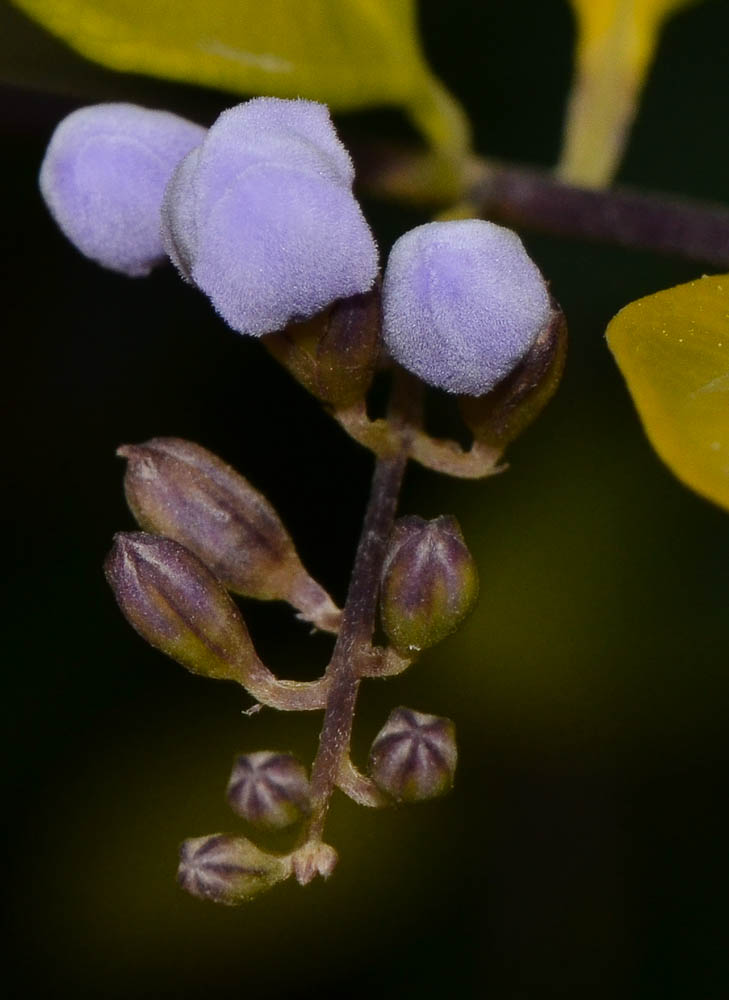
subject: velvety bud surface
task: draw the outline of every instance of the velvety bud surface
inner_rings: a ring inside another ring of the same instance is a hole
[[[327,107],[321,103],[305,100],[289,100],[267,97],[259,97],[240,104],[223,112],[215,122],[205,142],[204,159],[198,172],[200,209],[206,213],[217,199],[217,192],[226,190],[234,183],[240,171],[256,164],[297,166],[301,170],[331,181],[351,191],[354,178],[354,168],[348,152],[337,136]]]
[[[228,801],[233,811],[254,825],[271,829],[282,829],[296,822],[309,810],[309,784],[306,770],[296,758],[289,754],[263,751],[240,756],[236,759],[227,790]]]
[[[369,290],[377,274],[377,251],[372,235],[351,190],[352,166],[322,106],[305,101],[285,102],[272,99],[259,99],[224,113],[212,127],[198,151],[175,171],[166,193],[162,212],[164,245],[184,275],[192,280],[210,299],[222,318],[237,332],[260,335],[284,328],[288,323],[313,316],[335,300]]]
[[[552,310],[546,283],[515,233],[489,222],[473,220],[427,223],[404,234],[392,247],[383,282],[383,337],[395,361],[427,383],[452,393],[479,395],[489,392],[515,368],[550,320]]]
[[[198,146],[180,161],[171,176],[162,200],[160,219],[161,225],[160,238],[169,257],[186,281],[192,282],[193,256],[197,242],[197,217],[194,194],[194,178],[200,158],[202,147]]]
[[[152,645],[161,650],[191,671],[210,677],[242,681],[249,663],[257,661],[247,630],[240,614],[222,585],[194,554],[175,541],[142,532],[118,533],[105,563],[105,573],[122,612],[136,631]]]
[[[165,188],[176,166],[205,137],[205,129],[168,112],[151,110],[125,103],[110,103],[86,107],[73,112],[58,125],[49,144],[40,172],[40,188],[47,205],[60,228],[82,253],[106,267],[133,276],[142,276],[166,259],[160,232],[160,212]]]
[[[457,760],[454,724],[450,720],[400,707],[393,710],[387,722],[373,742],[369,760],[369,773],[378,786],[397,801],[410,802],[429,799],[441,795],[452,787]]]
[[[215,834],[185,841],[181,846],[178,873],[178,883],[186,891],[200,898],[228,905],[235,905],[250,899],[291,875],[291,864],[289,858],[276,856],[263,851],[247,839],[223,834]]]
[[[398,651],[406,653],[430,647],[452,632],[472,608],[478,595],[478,579],[476,565],[465,543],[456,519],[449,516],[442,516],[430,521],[414,516],[400,518],[395,524],[385,559],[380,594],[380,609],[382,624],[389,640]]]

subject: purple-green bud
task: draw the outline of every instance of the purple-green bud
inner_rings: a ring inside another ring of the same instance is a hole
[[[556,307],[550,323],[543,329],[525,357],[513,372],[490,393],[480,397],[460,396],[459,405],[464,419],[477,441],[494,448],[504,448],[522,432],[536,418],[555,392],[563,372],[567,347],[567,330],[563,313]]]
[[[237,757],[227,789],[227,799],[233,811],[252,824],[267,829],[282,829],[293,824],[309,811],[310,802],[308,777],[305,768],[296,758],[289,754],[263,751]]]
[[[134,629],[147,641],[193,672],[214,678],[235,680],[244,684],[248,668],[259,663],[242,617],[223,586],[193,553],[173,540],[141,532],[117,534],[105,564],[105,573],[122,612]]]
[[[305,322],[289,325],[284,331],[266,336],[263,341],[269,350],[309,392],[324,402],[336,408],[344,408],[364,398],[370,386],[379,356],[381,327],[380,290],[378,285],[369,292],[337,301],[328,309]]]
[[[473,606],[478,594],[478,579],[476,565],[465,543],[457,521],[452,516],[442,516],[430,521],[414,516],[399,518],[393,529],[384,563],[380,594],[380,609],[382,624],[387,637],[399,653],[409,653],[430,647],[454,631]]]
[[[236,905],[250,899],[288,877],[292,873],[290,857],[273,855],[263,851],[247,839],[224,834],[216,834],[187,840],[181,845],[178,872],[178,883],[186,891],[200,898],[227,905]]]
[[[176,438],[154,438],[143,444],[122,446],[117,453],[128,460],[124,484],[128,505],[142,529],[175,539],[198,556],[227,588],[242,595],[263,599],[283,599],[300,609],[303,615],[323,628],[336,629],[340,614],[328,596],[308,574],[299,559],[292,541],[271,504],[238,473],[219,458],[199,445]]]
[[[377,735],[372,745],[369,760],[369,772],[376,784],[398,802],[413,802],[434,798],[448,791],[452,786],[457,760],[454,724],[449,719],[422,713],[400,706],[392,711],[385,725]]]

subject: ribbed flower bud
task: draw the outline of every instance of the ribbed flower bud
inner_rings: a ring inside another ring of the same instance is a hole
[[[296,758],[289,754],[262,751],[237,757],[227,789],[227,799],[233,811],[252,824],[266,829],[282,829],[298,821],[309,809],[309,784],[306,770]]]
[[[369,760],[369,773],[380,788],[399,802],[413,802],[437,797],[452,788],[457,759],[454,724],[448,719],[399,707],[392,711],[385,725],[377,735],[372,745]]]
[[[465,543],[456,519],[450,516],[442,516],[430,521],[414,516],[406,516],[396,522],[389,542],[384,564],[380,593],[380,611],[383,628],[393,646],[402,654],[429,648],[454,631],[473,606],[478,594],[478,577],[475,563]]]
[[[546,282],[526,252],[517,234],[487,221],[472,219],[424,224],[403,235],[392,248],[383,280],[383,338],[394,359],[427,383],[453,393],[479,396],[493,389],[522,360],[551,318],[552,308]]]
[[[328,309],[306,322],[290,325],[282,332],[269,335],[263,340],[269,350],[309,392],[324,402],[336,408],[344,408],[364,398],[374,375],[380,349],[381,316],[379,286],[369,292],[337,301]]]
[[[517,368],[491,392],[482,397],[460,396],[459,403],[462,415],[477,441],[494,448],[504,448],[522,432],[538,415],[555,392],[563,372],[567,347],[567,333],[565,320],[561,310],[556,309],[549,324],[542,330],[537,339]]]
[[[56,128],[44,158],[39,179],[42,194],[59,227],[81,252],[106,267],[133,276],[144,275],[166,259],[160,233],[160,212],[165,188],[176,166],[206,136],[203,128],[168,112],[150,110],[130,104],[110,103],[85,107],[71,113]]]
[[[353,175],[351,160],[337,137],[325,106],[308,101],[258,98],[224,112],[213,125],[201,145],[180,164],[169,183],[163,205],[163,237],[168,253],[183,275],[203,291],[226,322],[238,332],[259,336],[312,316],[337,299],[365,292],[373,285],[377,272],[377,250],[371,233],[351,190]]]
[[[151,644],[193,672],[215,678],[236,680],[243,684],[249,667],[259,663],[240,613],[221,584],[193,553],[175,541],[142,532],[117,534],[105,564],[105,573],[122,612],[136,631]]]
[[[216,834],[187,840],[181,845],[178,872],[178,882],[183,889],[197,897],[228,905],[235,905],[250,899],[291,875],[291,860],[287,857],[280,857],[263,851],[247,839],[223,834]]]
[[[238,473],[212,453],[194,443],[175,438],[155,438],[143,444],[122,446],[117,453],[128,460],[124,484],[128,504],[142,529],[175,539],[198,556],[227,588],[237,593],[262,599],[283,599],[297,607],[307,619],[326,629],[336,629],[340,613],[326,593],[308,574],[299,560],[292,541],[271,504]]]

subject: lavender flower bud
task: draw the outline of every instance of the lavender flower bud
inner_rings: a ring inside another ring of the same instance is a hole
[[[133,627],[142,637],[191,671],[213,678],[230,679],[243,683],[250,664],[259,664],[244,623],[236,607],[220,583],[196,556],[175,541],[140,532],[117,534],[105,564],[105,573],[122,612]]]
[[[449,719],[421,713],[402,707],[393,710],[386,723],[373,742],[369,759],[369,773],[380,788],[399,802],[413,802],[437,797],[452,788],[457,759],[454,724]]]
[[[383,337],[394,359],[429,384],[450,392],[479,396],[492,390],[523,358],[551,318],[552,310],[546,283],[515,233],[481,219],[424,224],[401,236],[392,249],[383,281]]]
[[[399,518],[395,524],[384,563],[380,594],[380,608],[382,624],[389,640],[398,652],[405,653],[429,648],[454,631],[473,606],[478,594],[478,580],[475,562],[466,546],[456,519],[449,516],[442,516],[430,521],[414,516]]]
[[[292,541],[271,504],[238,473],[212,453],[197,444],[176,438],[154,438],[144,444],[121,446],[116,453],[128,459],[124,485],[129,506],[142,529],[172,538],[197,555],[227,588],[237,593],[267,600],[286,599],[323,628],[337,628],[339,613],[326,593],[308,574],[299,560]]]
[[[250,899],[291,875],[291,863],[289,858],[273,855],[263,851],[247,839],[223,834],[217,834],[187,840],[181,845],[177,881],[183,889],[197,897],[228,905],[235,905]]]
[[[335,300],[368,291],[377,274],[377,251],[370,230],[351,191],[352,167],[323,106],[306,101],[286,102],[271,98],[261,98],[226,111],[214,124],[200,147],[179,165],[167,188],[162,211],[164,244],[175,263],[211,300],[216,310],[235,331],[258,336],[284,328],[288,323],[313,316]]]
[[[200,175],[205,182],[199,193],[203,209],[208,210],[217,197],[215,188],[226,189],[233,184],[242,164],[246,167],[257,164],[289,163],[310,174],[322,177],[351,191],[354,179],[354,168],[348,152],[337,136],[326,105],[308,100],[291,100],[260,96],[222,112],[205,141],[205,164]]]
[[[296,758],[288,754],[263,751],[237,757],[227,789],[228,801],[233,811],[252,824],[267,829],[282,829],[293,824],[309,811],[309,783],[305,768]]]
[[[105,267],[133,276],[145,275],[166,257],[160,234],[160,211],[165,188],[178,162],[204,139],[205,129],[169,112],[148,110],[131,104],[110,103],[86,107],[73,112],[58,125],[49,144],[40,172],[40,189],[49,209],[62,231],[81,252]]]

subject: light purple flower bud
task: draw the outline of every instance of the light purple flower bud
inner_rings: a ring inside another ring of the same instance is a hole
[[[522,360],[553,315],[547,285],[516,234],[495,224],[475,219],[427,224],[409,231],[396,242],[390,254],[383,282],[383,336],[390,353],[401,365],[431,385],[455,393],[479,396],[492,390]]]
[[[199,195],[201,211],[209,211],[219,195],[234,183],[239,171],[255,164],[294,166],[303,171],[314,174],[351,190],[354,178],[354,168],[349,154],[337,136],[326,105],[306,100],[289,100],[262,97],[250,100],[227,110],[218,117],[205,141],[204,163],[198,175],[200,183]]]
[[[183,274],[208,295],[219,314],[234,330],[258,336],[278,330],[291,322],[313,316],[335,300],[368,291],[377,276],[377,251],[371,232],[351,191],[352,167],[323,106],[311,102],[258,99],[224,113],[212,127],[200,148],[179,165],[167,188],[162,211],[164,247]]]
[[[40,189],[50,211],[62,231],[81,252],[105,267],[133,276],[144,276],[156,265],[165,261],[165,253],[160,234],[160,210],[165,188],[177,164],[204,138],[205,129],[169,112],[150,110],[129,104],[110,103],[86,107],[73,112],[59,124],[52,137],[40,171]]]

